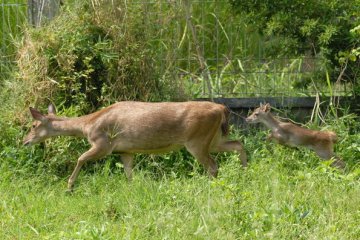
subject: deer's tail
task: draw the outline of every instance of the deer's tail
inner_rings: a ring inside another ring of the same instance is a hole
[[[222,116],[222,121],[221,126],[222,134],[223,136],[227,136],[229,133],[229,118],[230,112],[229,110],[225,105],[224,108]]]

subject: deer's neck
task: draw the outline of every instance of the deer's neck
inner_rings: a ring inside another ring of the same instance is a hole
[[[85,132],[85,121],[81,117],[78,117],[74,118],[60,118],[54,119],[52,123],[54,135],[59,136],[68,136],[85,137],[86,133]]]
[[[270,114],[267,114],[265,118],[262,121],[266,126],[272,130],[275,130],[279,128],[280,121],[278,120],[269,113]]]

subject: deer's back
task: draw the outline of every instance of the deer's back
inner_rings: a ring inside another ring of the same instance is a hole
[[[322,145],[331,144],[336,142],[336,135],[334,132],[328,131],[321,131],[308,129],[304,127],[301,127],[291,123],[283,123],[280,125],[282,130],[285,134],[289,136],[289,140],[294,144],[292,145]]]
[[[118,141],[122,141],[126,139],[127,143],[145,148],[159,147],[171,144],[181,144],[187,141],[191,138],[198,137],[208,134],[209,131],[218,131],[225,111],[225,107],[219,104],[208,102],[183,102],[177,103],[171,102],[156,103],[134,102],[119,102],[87,116],[87,120],[90,124],[89,134],[97,135],[103,132],[108,136],[112,137]]]

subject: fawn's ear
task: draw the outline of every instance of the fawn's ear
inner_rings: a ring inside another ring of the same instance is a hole
[[[54,105],[53,104],[49,104],[48,109],[48,114],[51,115],[56,115],[56,111]]]
[[[29,109],[31,114],[34,119],[42,122],[46,121],[47,119],[44,115],[34,108],[30,107]]]
[[[264,104],[264,108],[265,112],[269,112],[271,109],[271,107],[269,103],[268,102],[265,106]]]

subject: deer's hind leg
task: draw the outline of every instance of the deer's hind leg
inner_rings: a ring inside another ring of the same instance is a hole
[[[334,160],[331,165],[333,167],[335,167],[341,169],[345,168],[345,163],[341,158],[337,157],[333,151],[333,146],[331,145],[327,145],[329,146],[318,147],[314,149],[314,150],[319,157],[325,160],[329,160],[333,158],[334,158]]]
[[[132,174],[133,162],[133,158],[134,158],[133,154],[121,154],[121,158],[124,168],[127,179],[130,181],[132,180]]]
[[[222,141],[216,145],[210,150],[213,152],[227,152],[236,151],[239,155],[243,167],[247,167],[247,156],[246,151],[245,151],[243,146],[240,141],[234,140],[236,141]]]
[[[209,150],[204,149],[195,147],[192,147],[186,146],[186,149],[202,164],[209,174],[209,175],[213,177],[217,177],[218,171],[218,167],[215,161],[210,155]]]
[[[217,163],[215,161],[210,155],[209,146],[209,144],[204,144],[200,141],[192,141],[192,142],[185,144],[186,149],[198,160],[212,177],[217,177],[218,169]]]

